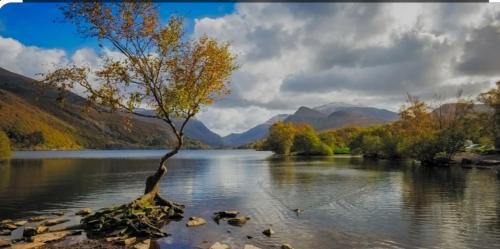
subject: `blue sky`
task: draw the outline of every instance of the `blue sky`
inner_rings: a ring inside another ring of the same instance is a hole
[[[45,3],[41,4],[29,3],[21,4],[8,4],[0,9],[0,36],[4,37],[13,38],[28,46],[35,46],[45,48],[59,48],[71,53],[80,48],[85,47],[95,47],[95,40],[82,38],[77,34],[73,25],[64,21],[58,7],[62,4],[58,3]],[[212,18],[225,15],[234,11],[234,3],[160,3],[160,15],[163,20],[167,20],[170,15],[184,16],[186,24],[186,32],[190,33],[193,31],[194,21],[197,18],[209,17]]]

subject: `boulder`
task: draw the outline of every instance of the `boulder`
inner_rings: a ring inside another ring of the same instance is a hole
[[[64,223],[69,221],[69,219],[50,219],[52,220],[48,220],[42,223],[45,226],[52,226]]]
[[[243,226],[249,219],[250,221],[250,217],[246,216],[240,216],[242,217],[231,218],[227,220],[227,221],[229,225],[238,226]]]
[[[230,249],[230,246],[229,245],[218,242],[215,242],[214,244],[209,247],[209,249]]]
[[[206,224],[206,220],[202,219],[204,218],[199,217],[195,217],[193,216],[192,218],[191,216],[186,224],[187,228],[188,227],[198,226]]]
[[[12,223],[14,222],[10,219],[6,219],[1,221],[0,220],[0,224],[5,224]]]
[[[88,215],[92,213],[92,209],[88,208],[85,208],[75,213],[77,215],[84,216]]]
[[[293,249],[293,247],[289,244],[285,244],[287,243],[281,245],[281,249]]]
[[[274,231],[270,228],[267,229],[262,232],[262,233],[267,236],[270,237],[273,233],[274,235]]]

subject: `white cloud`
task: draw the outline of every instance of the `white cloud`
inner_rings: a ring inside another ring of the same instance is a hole
[[[381,4],[369,3],[362,4],[342,3],[239,3],[234,13],[216,18],[203,18],[195,21],[194,37],[206,34],[232,43],[233,49],[238,55],[241,68],[233,77],[232,95],[210,108],[200,117],[209,127],[222,132],[250,128],[259,123],[254,119],[245,117],[247,113],[272,114],[281,111],[291,112],[302,105],[313,106],[336,101],[388,108],[396,111],[408,92],[430,99],[435,93],[452,97],[458,88],[463,88],[468,95],[474,95],[483,90],[500,78],[500,73],[492,73],[491,63],[500,63],[500,59],[495,53],[483,60],[484,56],[464,55],[465,46],[471,47],[471,35],[475,41],[485,36],[474,35],[475,31],[500,20],[500,7],[487,4],[432,4],[402,3]],[[482,68],[481,63],[490,63],[487,76],[479,71],[465,74],[457,70],[457,63],[463,63],[467,58],[474,62],[474,66],[466,69]],[[500,37],[490,31],[489,41],[493,42]],[[475,49],[487,54],[488,45]],[[227,120],[232,122],[220,122],[216,120]],[[266,111],[255,111],[256,107]]]
[[[500,6],[488,4],[445,4],[389,3],[383,4],[321,3],[237,3],[235,13],[215,18],[203,18],[195,20],[193,37],[206,34],[232,43],[232,50],[237,54],[241,68],[234,74],[231,87],[232,94],[196,116],[211,129],[221,134],[243,131],[263,122],[275,114],[292,112],[302,105],[314,106],[332,102],[344,102],[353,104],[386,108],[396,110],[404,100],[406,91],[429,99],[434,93],[452,96],[459,87],[465,89],[465,94],[473,95],[486,88],[500,78],[500,72],[496,74],[495,66],[500,64],[500,57],[492,44],[500,40]],[[0,37],[0,67],[31,77],[69,62],[95,68],[101,63],[95,50],[83,48],[70,55],[60,49],[47,49],[24,45],[13,39]],[[101,52],[117,60],[121,54],[105,48]]]
[[[5,38],[0,36],[0,66],[8,70],[30,77],[34,77],[40,73],[44,73],[54,68],[54,66],[67,63],[67,55],[64,50],[56,49],[44,49],[33,46],[25,46],[18,41],[10,38]]]

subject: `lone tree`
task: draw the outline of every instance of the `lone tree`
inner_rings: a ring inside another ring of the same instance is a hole
[[[89,106],[111,111],[122,111],[145,117],[159,119],[169,126],[176,138],[176,146],[162,156],[156,172],[147,178],[144,194],[139,200],[157,203],[161,205],[168,202],[159,195],[160,181],[167,171],[166,161],[177,153],[183,146],[184,129],[191,118],[200,111],[201,107],[209,105],[229,92],[228,86],[231,74],[237,69],[236,58],[230,51],[228,43],[221,43],[214,39],[205,36],[195,39],[188,39],[183,32],[183,21],[178,18],[171,18],[166,26],[161,24],[158,15],[157,7],[151,2],[132,1],[122,2],[103,2],[76,1],[61,8],[65,19],[75,24],[79,33],[86,37],[95,38],[102,44],[113,47],[121,55],[112,57],[104,53],[100,56],[101,65],[94,65],[98,68],[91,69],[85,66],[69,65],[44,75],[40,82],[45,86],[57,87],[59,94],[58,100],[63,101],[66,92],[77,87],[85,90]],[[137,112],[137,107],[147,107],[154,110],[154,115]]]

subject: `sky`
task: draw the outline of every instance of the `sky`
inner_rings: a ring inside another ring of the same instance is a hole
[[[182,16],[186,19],[185,30],[190,37],[195,38],[205,34],[230,43],[241,67],[231,78],[231,95],[198,113],[197,117],[211,129],[221,135],[244,131],[280,113],[292,113],[300,106],[312,107],[332,102],[343,102],[356,105],[384,108],[395,111],[404,103],[407,93],[429,100],[438,95],[445,99],[454,97],[461,88],[466,96],[475,97],[479,93],[493,86],[494,82],[500,80],[500,4],[476,3],[462,4],[376,3],[164,3],[160,6],[160,16],[165,22],[172,15]],[[31,77],[68,63],[96,63],[102,49],[112,53],[112,48],[100,48],[94,40],[80,38],[72,24],[63,22],[56,4],[52,3],[26,4],[10,4],[0,9],[0,67]]]

